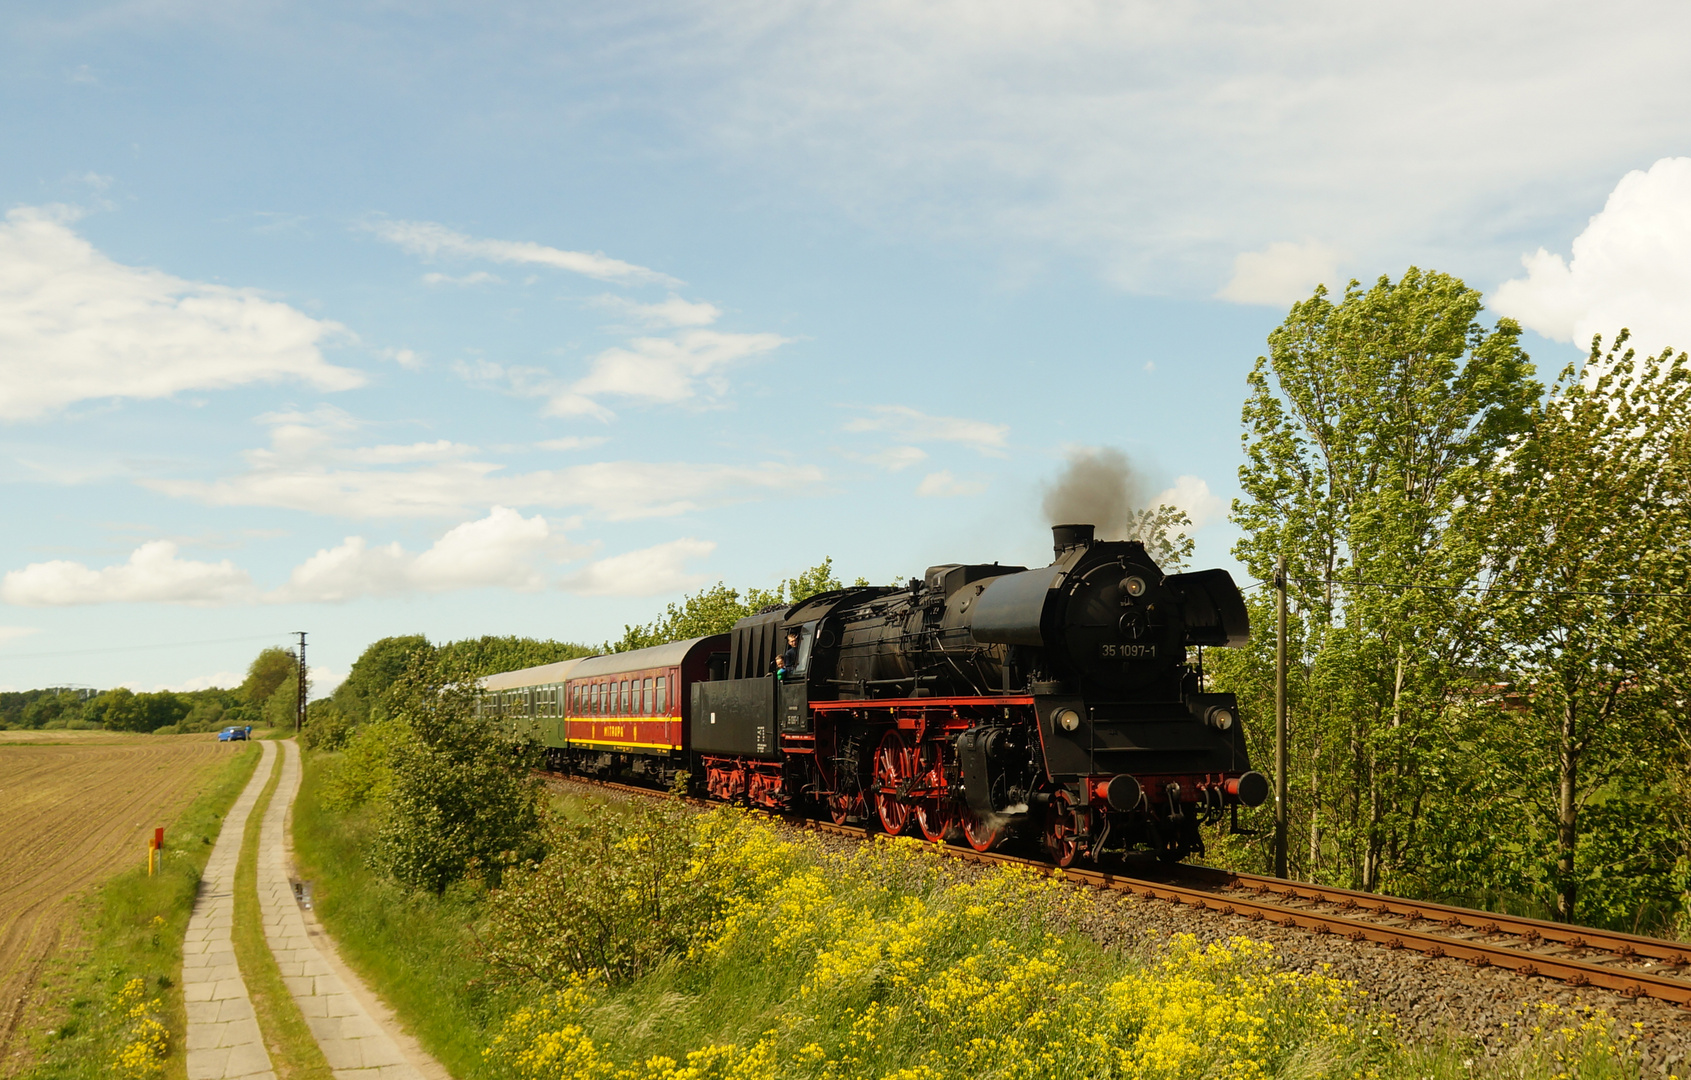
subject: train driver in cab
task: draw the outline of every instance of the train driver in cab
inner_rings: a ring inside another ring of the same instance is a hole
[[[775,659],[775,674],[778,681],[787,681],[798,677],[798,649],[800,638],[800,630],[794,626],[786,631],[786,648]]]

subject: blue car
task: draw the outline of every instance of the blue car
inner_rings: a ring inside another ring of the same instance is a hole
[[[218,733],[218,741],[244,741],[249,739],[250,727],[232,726],[224,729]]]

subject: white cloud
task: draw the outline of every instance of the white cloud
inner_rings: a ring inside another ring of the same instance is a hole
[[[1344,255],[1333,247],[1312,240],[1301,243],[1281,242],[1271,244],[1262,251],[1241,253],[1235,257],[1233,276],[1217,297],[1238,303],[1286,306],[1308,298],[1317,284],[1324,284],[1332,291],[1342,291],[1342,283],[1337,280],[1337,267]]]
[[[0,647],[38,632],[40,628],[16,626],[0,626]]]
[[[238,688],[245,680],[245,674],[240,672],[224,671],[206,675],[196,676],[170,683],[154,684],[149,687],[138,681],[134,681],[121,684],[134,692],[151,692],[168,691],[185,693],[214,688]]]
[[[309,692],[309,700],[315,701],[331,696],[340,684],[344,682],[350,672],[309,665],[308,670]]]
[[[545,411],[550,416],[590,415],[608,417],[610,412],[593,399],[598,396],[614,395],[672,404],[696,395],[701,379],[717,394],[726,390],[720,374],[736,362],[771,351],[792,340],[772,333],[745,334],[690,329],[671,338],[645,337],[635,338],[628,347],[612,347],[596,356],[588,374],[573,384],[552,393]]]
[[[710,555],[717,546],[713,542],[684,538],[594,562],[578,573],[566,578],[561,584],[564,589],[587,595],[628,596],[650,596],[682,591],[705,583],[708,577],[686,571],[686,563]]]
[[[928,458],[928,454],[916,446],[894,446],[874,453],[849,456],[853,459],[883,468],[891,472],[896,472],[920,463]]]
[[[900,441],[911,442],[947,441],[961,443],[987,455],[1002,456],[1009,430],[1008,425],[954,417],[932,416],[903,405],[871,406],[870,415],[849,420],[844,426],[846,432],[887,432]]]
[[[565,452],[591,448],[609,441],[605,436],[566,436],[553,439],[539,441],[534,446],[539,449]]]
[[[96,570],[79,563],[61,560],[33,564],[7,573],[0,585],[0,598],[8,603],[26,606],[53,606],[110,603],[154,602],[210,605],[247,600],[255,594],[249,575],[228,560],[213,563],[179,559],[175,543],[161,539],[140,545],[125,563]]]
[[[983,492],[987,485],[977,481],[958,481],[949,470],[942,470],[926,475],[916,489],[916,495],[924,497],[952,497],[973,495]]]
[[[1196,476],[1182,475],[1175,480],[1174,485],[1150,499],[1148,506],[1171,505],[1185,511],[1192,522],[1193,532],[1214,521],[1224,520],[1229,508],[1228,501],[1212,493],[1206,481]]]
[[[594,302],[600,306],[613,309],[645,324],[672,327],[700,327],[712,325],[721,316],[721,309],[707,302],[690,302],[672,294],[662,302],[643,304],[608,294],[594,298]]]
[[[361,536],[349,536],[337,547],[321,550],[294,569],[287,584],[264,597],[273,603],[340,602],[361,597],[493,587],[533,592],[544,586],[544,578],[534,563],[553,544],[554,536],[543,517],[524,518],[511,509],[495,506],[485,518],[456,526],[426,551],[413,555],[396,543],[372,548]]]
[[[818,486],[824,477],[820,468],[777,462],[737,465],[684,462],[607,461],[506,476],[503,464],[470,458],[474,448],[444,441],[406,446],[346,447],[339,440],[357,430],[358,423],[338,410],[319,410],[311,414],[289,413],[260,418],[272,424],[272,447],[245,451],[246,471],[218,480],[147,479],[140,482],[150,490],[219,506],[268,506],[350,518],[421,517],[462,517],[491,506],[587,509],[611,521],[664,516]]]
[[[1491,297],[1491,307],[1545,336],[1586,348],[1597,333],[1609,342],[1622,327],[1633,330],[1632,346],[1645,353],[1659,352],[1663,347],[1691,348],[1691,157],[1663,158],[1646,170],[1629,171],[1616,185],[1603,208],[1572,243],[1570,260],[1542,249],[1521,259],[1528,275],[1502,283]]]
[[[447,285],[470,286],[491,283],[498,283],[502,281],[497,275],[484,271],[476,271],[466,275],[456,276],[435,272],[425,273],[422,278],[424,284],[435,285]]]
[[[1586,4],[1342,3],[1302,0],[1285,3],[981,3],[976,0],[815,4],[746,0],[727,5],[664,6],[659,33],[649,18],[568,23],[580,42],[573,53],[631,112],[655,107],[759,192],[818,191],[857,219],[901,239],[913,233],[1009,251],[1006,263],[1063,247],[1095,259],[1109,277],[1145,291],[1209,294],[1228,277],[1233,256],[1292,236],[1340,239],[1369,272],[1401,272],[1406,261],[1451,268],[1503,265],[1519,253],[1517,237],[1576,210],[1589,187],[1687,140],[1683,106],[1691,91],[1682,43],[1691,38],[1691,7],[1652,0],[1616,0],[1596,19]]]
[[[503,263],[538,265],[574,272],[598,279],[627,284],[657,284],[677,286],[683,283],[667,275],[598,253],[570,251],[525,241],[510,241],[473,238],[433,222],[379,221],[370,226],[377,236],[400,247],[409,253],[426,257],[453,256],[482,259]]]
[[[538,564],[547,559],[580,557],[587,549],[570,545],[541,515],[528,518],[506,507],[494,506],[485,517],[453,527],[425,551],[413,554],[396,542],[373,547],[361,536],[350,536],[337,546],[320,550],[293,569],[286,585],[260,594],[247,573],[226,560],[216,564],[180,559],[174,542],[159,540],[140,545],[125,564],[94,570],[76,562],[60,561],[34,564],[7,574],[0,584],[0,601],[27,606],[54,606],[102,603],[181,603],[206,606],[237,603],[336,603],[368,596],[387,596],[487,588],[533,591],[544,587],[547,579]],[[0,644],[33,631],[29,628],[0,628]]]
[[[62,208],[21,208],[10,211],[0,229],[0,419],[17,420],[40,416],[81,400],[119,398],[160,398],[190,390],[227,388],[254,382],[297,380],[327,392],[363,385],[361,373],[325,362],[319,345],[344,329],[248,290],[188,281],[157,270],[125,266],[106,257],[68,227],[75,214]]]

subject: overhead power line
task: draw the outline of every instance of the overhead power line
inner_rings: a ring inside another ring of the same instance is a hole
[[[1628,590],[1571,590],[1507,588],[1498,586],[1474,585],[1441,585],[1368,581],[1343,581],[1335,579],[1323,579],[1320,583],[1342,587],[1367,587],[1391,589],[1414,589],[1457,592],[1469,591],[1494,592],[1523,595],[1566,596],[1596,596],[1638,598],[1691,598],[1691,592],[1643,592]]]
[[[291,636],[288,631],[279,633],[235,638],[226,637],[196,641],[108,647],[92,649],[23,654],[10,654],[0,650],[0,661],[51,658],[191,647],[269,640]]]
[[[1505,593],[1519,595],[1566,596],[1595,596],[1637,598],[1674,598],[1691,599],[1691,592],[1645,592],[1625,590],[1563,590],[1510,588],[1480,585],[1444,585],[1366,581],[1348,581],[1336,579],[1317,579],[1315,583],[1342,587],[1366,587],[1387,589],[1461,592],[1465,591]],[[1256,580],[1240,590],[1247,593],[1265,585],[1272,585],[1272,580]]]

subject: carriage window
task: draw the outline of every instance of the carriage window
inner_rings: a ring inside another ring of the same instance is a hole
[[[666,686],[666,678],[661,676],[656,679],[656,711],[657,715],[665,716],[669,715],[669,709]]]
[[[644,697],[644,714],[649,715],[655,715],[654,679],[646,678],[643,685]]]
[[[629,715],[631,712],[631,702],[630,683],[625,680],[620,682],[620,706],[622,715]]]
[[[599,684],[595,683],[590,685],[590,693],[591,697],[589,705],[589,714],[597,716],[599,712],[600,696],[600,689]]]

